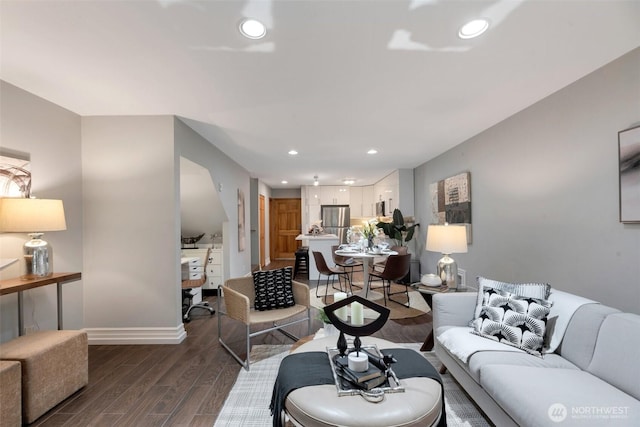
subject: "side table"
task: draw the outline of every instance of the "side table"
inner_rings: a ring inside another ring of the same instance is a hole
[[[430,287],[426,286],[419,282],[411,284],[412,288],[421,293],[430,308],[432,307],[432,299],[434,294],[454,292],[472,292],[476,290],[465,287],[466,288],[454,289],[449,288],[446,286],[434,287]],[[434,333],[432,328],[426,338],[420,350],[421,351],[429,351],[433,350],[434,344]]]

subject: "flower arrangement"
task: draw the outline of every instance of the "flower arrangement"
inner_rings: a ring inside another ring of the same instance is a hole
[[[378,222],[375,218],[368,221],[363,222],[362,232],[365,238],[370,239],[379,235],[381,231],[377,226]]]

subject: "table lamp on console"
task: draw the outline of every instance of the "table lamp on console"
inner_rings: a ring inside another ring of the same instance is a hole
[[[450,225],[446,223],[443,225],[429,225],[427,231],[426,250],[443,253],[443,257],[438,261],[437,268],[437,273],[443,283],[451,289],[456,289],[458,285],[458,269],[455,260],[449,256],[454,253],[467,253],[467,241],[466,226],[462,225]]]
[[[32,238],[24,244],[23,251],[25,262],[25,274],[20,277],[26,279],[35,279],[50,276],[53,272],[52,265],[53,259],[52,248],[42,237],[45,231],[59,231],[66,230],[66,224],[62,200],[27,198],[0,198],[0,232],[16,232],[27,233]]]

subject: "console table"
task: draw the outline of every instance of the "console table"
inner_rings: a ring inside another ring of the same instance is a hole
[[[0,281],[0,295],[6,295],[14,293],[18,293],[18,319],[19,335],[24,335],[23,302],[23,291],[53,284],[57,284],[57,304],[58,330],[63,330],[62,307],[62,284],[64,283],[81,280],[81,272],[75,272],[73,273],[54,273],[50,276],[33,279],[28,279],[14,278]]]

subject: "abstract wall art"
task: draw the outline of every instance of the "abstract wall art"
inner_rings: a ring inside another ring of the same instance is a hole
[[[632,128],[618,132],[619,152],[619,178],[620,222],[625,223],[640,223],[640,125]]]

